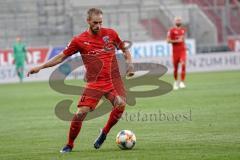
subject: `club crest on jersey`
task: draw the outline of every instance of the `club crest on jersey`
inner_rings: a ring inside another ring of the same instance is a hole
[[[109,43],[109,38],[110,40],[109,36],[105,36],[102,38],[105,43]]]

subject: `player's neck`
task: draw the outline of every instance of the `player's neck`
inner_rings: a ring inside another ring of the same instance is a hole
[[[95,36],[96,36],[100,35],[101,29],[96,33],[94,33],[89,27],[87,31],[90,35]]]

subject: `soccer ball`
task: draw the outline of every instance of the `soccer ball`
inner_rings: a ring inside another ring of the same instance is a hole
[[[134,133],[132,131],[128,130],[123,130],[119,132],[116,137],[116,142],[119,148],[122,149],[132,149],[135,145],[136,141],[136,137]]]

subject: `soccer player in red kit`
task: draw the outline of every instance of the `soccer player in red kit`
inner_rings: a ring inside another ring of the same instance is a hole
[[[173,89],[176,90],[180,88],[185,88],[186,86],[184,82],[186,73],[186,53],[185,38],[185,34],[186,30],[182,27],[182,18],[180,17],[175,17],[174,22],[174,24],[175,26],[171,28],[168,32],[167,37],[167,42],[172,44],[172,47],[173,51],[172,56],[174,71],[174,77],[175,81],[173,85]],[[179,63],[181,66],[181,79],[179,83],[178,79],[178,71]]]
[[[126,76],[134,76],[132,61],[130,53],[124,46],[117,33],[111,29],[102,27],[103,15],[102,10],[95,8],[88,9],[88,13],[87,21],[89,26],[88,30],[73,38],[66,49],[62,52],[44,64],[33,68],[27,73],[30,74],[38,73],[42,69],[54,66],[64,61],[68,57],[78,52],[80,52],[86,71],[86,77],[87,83],[78,104],[78,109],[71,122],[67,143],[60,152],[63,153],[71,152],[74,146],[74,142],[80,131],[82,123],[88,112],[93,111],[98,103],[102,96],[104,96],[112,103],[113,107],[106,125],[101,129],[100,134],[94,143],[94,147],[97,149],[101,147],[107,136],[111,128],[116,124],[123,113],[125,108],[126,102],[125,92],[122,80],[121,79],[117,61],[115,53],[115,49],[107,49],[106,46],[112,46],[109,44],[114,44],[117,48],[122,50],[128,66]]]

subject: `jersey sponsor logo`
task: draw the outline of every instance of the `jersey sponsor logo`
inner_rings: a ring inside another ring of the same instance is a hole
[[[91,45],[90,44],[89,42],[83,42],[83,44],[87,45]]]

